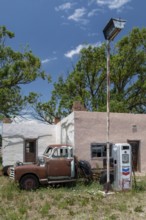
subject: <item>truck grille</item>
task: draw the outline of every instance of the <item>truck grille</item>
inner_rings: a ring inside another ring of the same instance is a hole
[[[9,177],[12,179],[16,178],[15,177],[15,171],[14,167],[10,167],[10,172]]]

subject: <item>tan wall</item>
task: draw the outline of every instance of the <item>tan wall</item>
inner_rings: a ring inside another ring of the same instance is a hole
[[[91,143],[95,142],[98,143],[106,143],[107,138],[106,134],[107,134],[107,113],[94,112],[76,111],[74,117],[75,115],[75,144],[76,148],[75,153],[81,159],[85,159],[89,161],[92,165],[92,167],[95,167],[97,163],[101,166],[102,164],[102,159],[96,160],[91,159]],[[140,114],[110,113],[110,142],[115,143],[122,143],[127,142],[127,140],[140,140],[140,170],[146,172],[146,159],[145,161],[146,153],[146,114]],[[133,127],[134,124],[134,129]]]

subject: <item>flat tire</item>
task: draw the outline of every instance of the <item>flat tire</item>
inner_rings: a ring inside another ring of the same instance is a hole
[[[31,174],[28,174],[24,176],[21,178],[19,185],[20,183],[20,188],[28,191],[33,190],[37,190],[35,189],[39,188],[39,182],[37,177]]]

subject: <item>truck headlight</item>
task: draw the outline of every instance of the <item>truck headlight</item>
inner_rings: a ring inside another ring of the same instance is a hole
[[[38,159],[38,165],[43,166],[45,164],[45,160],[44,160],[43,156],[39,156]]]

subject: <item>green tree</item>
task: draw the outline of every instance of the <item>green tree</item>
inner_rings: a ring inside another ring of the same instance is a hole
[[[63,80],[63,78],[59,78],[58,82],[54,84],[53,98],[54,96],[57,98],[58,104],[58,109],[60,113],[63,110],[65,114],[70,112],[74,101],[79,101],[83,104],[85,108],[92,111],[96,111],[101,104],[104,98],[105,93],[106,63],[105,45],[100,46],[102,47],[89,47],[85,49],[82,50],[80,55],[80,59],[77,63],[72,73],[68,75],[67,79]]]
[[[69,114],[72,110],[73,102],[75,101],[79,101],[83,104],[85,108],[92,111],[96,111],[98,107],[103,101],[105,98],[105,85],[106,81],[105,80],[106,76],[105,71],[106,73],[106,59],[105,44],[100,47],[95,48],[93,47],[89,47],[81,51],[80,59],[77,63],[73,70],[66,79],[59,77],[58,82],[54,82],[54,88],[51,98],[47,103],[43,103],[35,101],[33,106],[37,113],[38,114],[34,116],[38,119],[47,121],[49,123],[53,123],[54,117],[63,117]]]
[[[106,90],[107,86],[106,79],[106,45],[104,44],[99,47],[93,48],[94,47],[89,47],[81,51],[79,60],[71,73],[64,79],[63,77],[59,77],[58,81],[54,84],[54,88],[51,99],[48,103],[39,103],[39,107],[37,111],[42,113],[43,117],[46,115],[52,117],[56,115],[65,116],[69,114],[72,111],[73,101],[80,101],[88,111],[106,111]],[[146,113],[146,28],[140,29],[135,27],[130,33],[119,41],[111,51],[110,70],[110,78],[111,82],[110,95],[110,112],[121,112]]]
[[[141,29],[137,28],[134,28],[129,35],[125,37],[117,43],[116,48],[116,52],[112,55],[111,64],[111,112],[125,112],[142,113],[146,113],[146,28]]]
[[[39,100],[40,97],[35,95],[34,93],[34,97],[32,93],[32,95],[31,99],[32,97],[31,107],[33,108],[32,115],[35,119],[39,120],[44,122],[44,121],[50,124],[53,124],[54,122],[54,118],[60,118],[62,115],[58,113],[57,107],[56,104],[57,103],[54,96],[54,100],[52,97],[48,102],[44,103],[43,103],[40,101]]]
[[[0,29],[0,117],[14,115],[18,114],[23,107],[28,101],[32,100],[31,95],[27,97],[23,97],[21,94],[21,85],[24,85],[30,83],[36,79],[38,77],[45,78],[45,75],[43,71],[41,71],[41,64],[39,58],[38,58],[32,54],[32,52],[27,50],[22,53],[17,51],[12,50],[12,48],[8,46],[6,46],[6,40],[14,37],[14,33],[8,30],[7,30],[5,26],[1,26]]]

